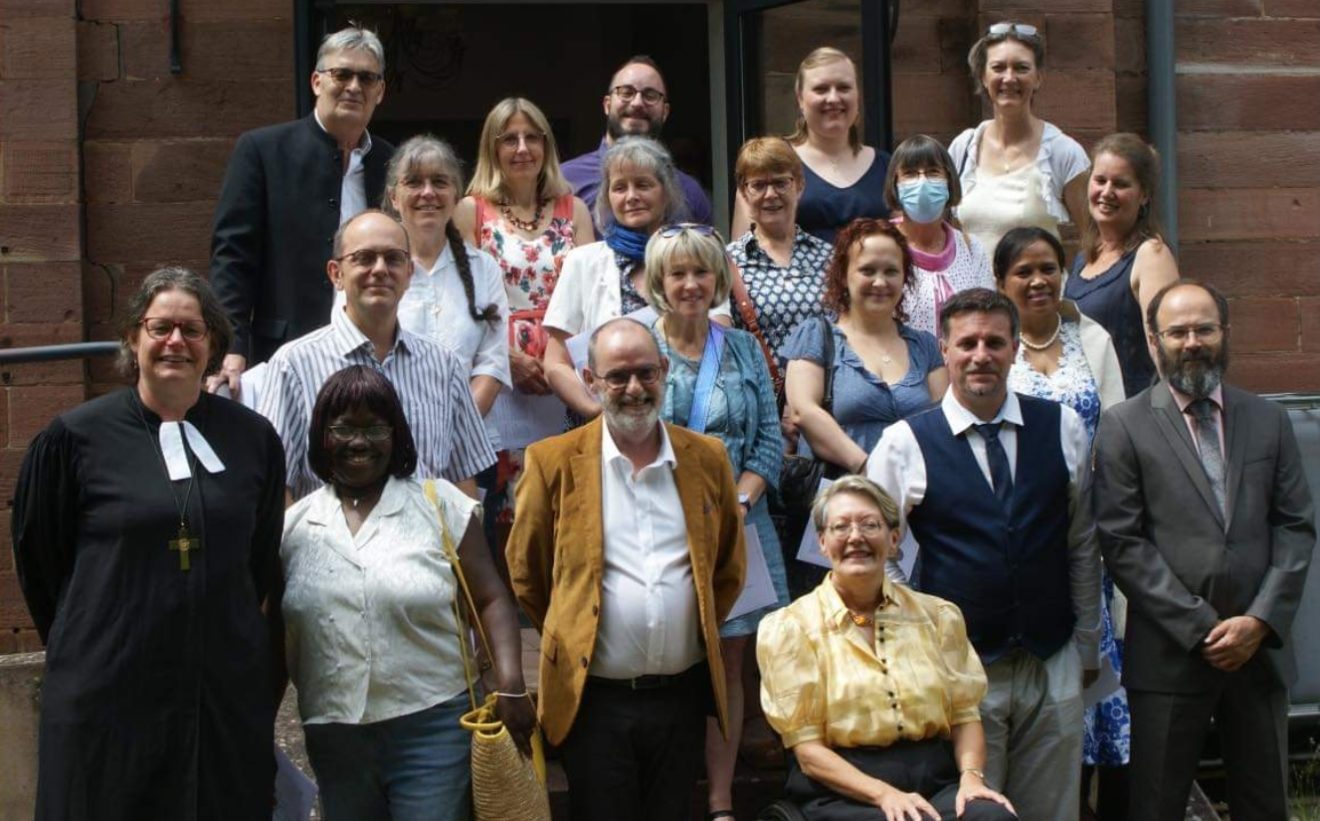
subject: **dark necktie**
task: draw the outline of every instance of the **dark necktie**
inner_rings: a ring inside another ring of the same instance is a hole
[[[1225,466],[1219,436],[1219,426],[1213,401],[1206,397],[1192,402],[1189,407],[1196,421],[1197,441],[1201,463],[1209,480],[1221,513],[1226,513]]]
[[[995,495],[1005,513],[1010,513],[1013,481],[1006,452],[999,438],[1001,422],[992,424],[978,424],[974,426],[986,443],[987,459]]]

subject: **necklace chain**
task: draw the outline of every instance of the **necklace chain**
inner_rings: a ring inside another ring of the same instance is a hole
[[[547,200],[538,200],[531,221],[521,219],[514,214],[510,203],[502,203],[500,207],[502,214],[508,222],[520,230],[527,232],[533,232],[538,230],[544,214],[544,210]]]
[[[156,436],[152,435],[150,427],[145,418],[142,402],[139,398],[136,405],[140,421],[152,444],[164,471],[167,484],[172,500],[179,515],[179,522],[182,533],[187,531],[187,508],[199,470],[195,459],[189,448],[185,447],[185,457],[188,462],[191,476],[181,505],[174,487],[174,483],[169,477],[169,469]],[[165,424],[164,420],[160,423]]]

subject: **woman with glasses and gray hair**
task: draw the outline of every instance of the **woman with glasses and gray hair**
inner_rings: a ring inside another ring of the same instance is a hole
[[[1080,229],[1086,222],[1085,175],[1090,162],[1081,146],[1054,126],[1033,115],[1033,98],[1042,86],[1045,49],[1043,34],[1033,25],[1010,22],[993,23],[973,46],[968,55],[974,89],[987,95],[993,108],[993,118],[961,133],[948,147],[961,182],[962,200],[956,213],[963,227],[979,240],[990,255],[1003,234],[1013,227],[1035,225],[1058,235],[1060,223],[1072,223]]]
[[[661,227],[684,218],[686,205],[671,156],[659,142],[646,137],[628,137],[615,141],[602,158],[602,186],[596,202],[597,219],[603,227],[604,240],[575,248],[568,256],[543,320],[548,334],[546,361],[547,378],[554,391],[571,411],[584,418],[594,418],[600,411],[600,405],[583,384],[568,347],[569,338],[592,331],[606,320],[636,313],[647,308],[645,254],[648,239]],[[728,301],[715,311],[729,324]]]
[[[728,705],[729,733],[726,739],[714,718],[707,723],[706,758],[709,818],[733,817],[732,783],[744,721],[743,662],[749,640],[764,615],[789,601],[785,569],[778,538],[770,517],[766,492],[778,483],[783,447],[774,387],[758,340],[748,332],[725,328],[709,318],[713,307],[728,298],[731,285],[729,264],[721,236],[710,226],[682,223],[661,228],[647,242],[645,262],[647,296],[658,317],[651,327],[661,352],[669,361],[662,415],[665,421],[719,438],[725,445],[733,470],[746,524],[754,527],[776,596],[776,603],[726,621],[720,629]]]
[[[36,818],[256,819],[270,817],[274,784],[274,724],[282,666],[279,549],[284,507],[284,450],[270,422],[238,403],[202,391],[204,377],[217,371],[233,337],[225,312],[205,280],[182,268],[164,268],[151,273],[130,301],[121,330],[121,365],[134,384],[62,413],[31,441],[17,484],[11,522],[18,580],[47,654],[41,701]]]
[[[970,643],[961,611],[949,602],[888,580],[885,563],[898,545],[900,530],[899,506],[883,489],[862,476],[844,476],[820,492],[811,510],[819,547],[833,569],[817,588],[761,622],[756,651],[762,674],[761,702],[767,719],[789,749],[786,794],[808,821],[916,821],[925,819],[990,821],[1017,818],[1008,800],[985,784],[986,741],[978,707],[988,688],[984,668]]]

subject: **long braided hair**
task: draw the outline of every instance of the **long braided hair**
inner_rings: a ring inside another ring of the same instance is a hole
[[[451,146],[430,133],[411,137],[399,147],[387,165],[385,192],[382,201],[382,210],[398,219],[400,215],[394,204],[392,195],[398,185],[406,183],[410,179],[423,179],[427,176],[438,174],[447,178],[455,199],[464,188],[460,161]],[[482,308],[477,307],[469,250],[452,219],[446,223],[445,236],[451,249],[468,304],[469,313],[475,321],[495,324],[501,320],[497,304],[491,303]]]

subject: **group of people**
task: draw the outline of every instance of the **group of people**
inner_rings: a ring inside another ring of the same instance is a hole
[[[122,319],[123,366],[135,384],[62,415],[33,440],[17,488],[12,523],[18,577],[48,653],[40,736],[39,818],[259,818],[270,813],[274,709],[292,680],[327,819],[467,818],[467,740],[457,721],[475,697],[463,661],[467,617],[485,626],[498,714],[523,750],[537,725],[563,758],[574,819],[687,818],[704,757],[709,819],[733,818],[733,776],[746,709],[745,662],[756,659],[764,716],[789,749],[787,794],[810,820],[1078,817],[1085,765],[1099,771],[1100,818],[1180,819],[1211,718],[1223,736],[1234,818],[1285,818],[1288,638],[1316,535],[1310,495],[1285,413],[1222,382],[1229,352],[1228,304],[1211,285],[1181,279],[1151,210],[1160,174],[1154,150],[1130,133],[1102,138],[1091,153],[1031,111],[1046,59],[1042,34],[1025,23],[994,23],[974,45],[968,63],[995,115],[946,146],[918,134],[887,154],[860,141],[857,67],[835,48],[813,50],[796,75],[796,133],[748,140],[736,158],[733,242],[710,227],[710,199],[658,141],[671,104],[658,66],[635,56],[611,77],[602,101],[607,128],[598,150],[561,163],[546,114],[525,98],[506,98],[487,115],[470,183],[449,144],[424,134],[393,148],[367,130],[384,90],[384,50],[374,33],[354,27],[327,36],[317,56],[310,116],[243,135],[236,146],[217,206],[210,282],[177,267],[150,274]],[[771,515],[786,458],[820,460],[830,481],[806,512],[829,574],[802,574],[797,531]],[[518,608],[542,636],[536,704],[523,678]],[[754,565],[768,577],[769,598],[729,619]],[[1058,226],[1077,227],[1082,249],[1070,270]],[[472,587],[472,613],[459,604],[458,573]]]

